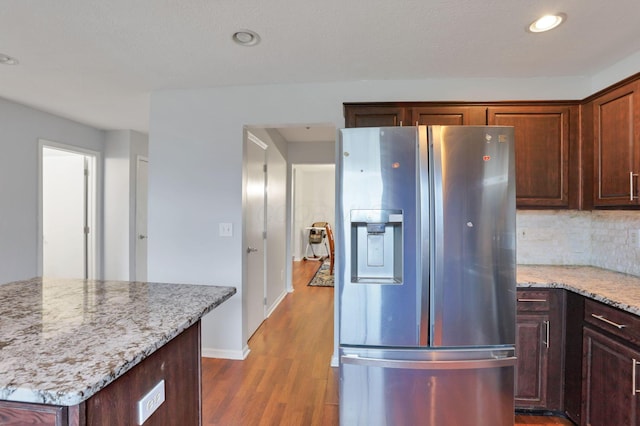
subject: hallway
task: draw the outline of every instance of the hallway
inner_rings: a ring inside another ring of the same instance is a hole
[[[338,370],[330,367],[333,345],[333,288],[323,287],[310,287],[306,285],[319,267],[319,262],[294,262],[294,292],[287,295],[275,311],[258,329],[249,341],[250,353],[245,361],[202,358],[203,390],[203,425],[245,426],[262,425],[338,425]]]

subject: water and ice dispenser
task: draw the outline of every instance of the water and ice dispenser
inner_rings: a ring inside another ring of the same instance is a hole
[[[351,283],[382,284],[401,284],[403,280],[403,215],[402,210],[384,209],[386,210],[351,210]]]

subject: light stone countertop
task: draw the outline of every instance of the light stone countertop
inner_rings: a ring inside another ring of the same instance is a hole
[[[132,368],[233,295],[237,290],[232,287],[111,281],[45,279],[35,278],[30,280],[0,285],[0,400],[41,403],[54,405],[71,406],[86,400]]]
[[[560,266],[538,265],[517,265],[517,285],[519,289],[530,287],[535,288],[559,288],[568,290],[592,299],[640,316],[640,277],[633,276],[589,266]]]

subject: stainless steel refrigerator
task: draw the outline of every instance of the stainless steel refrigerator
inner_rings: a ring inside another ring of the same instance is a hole
[[[514,128],[493,126],[419,126],[415,127],[359,128],[340,130],[338,150],[337,283],[339,313],[340,397],[340,424],[345,425],[428,425],[439,426],[456,425],[514,425],[515,310],[516,300],[515,258]]]

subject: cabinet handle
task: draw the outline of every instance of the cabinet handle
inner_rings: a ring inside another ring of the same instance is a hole
[[[399,122],[399,126],[402,127],[403,126],[403,122],[401,119]]]
[[[632,170],[630,173],[629,171],[630,193],[630,201],[632,201],[637,198],[638,198],[638,196],[634,196],[634,191],[633,178],[638,176],[638,174],[634,174]]]
[[[521,302],[547,302],[547,300],[545,299],[532,299],[520,298],[516,301]]]
[[[548,350],[549,346],[550,334],[550,321],[546,320],[547,321],[543,321],[543,323],[545,326],[545,331],[546,329],[545,335],[546,333],[546,340],[543,342]]]
[[[612,321],[607,319],[604,317],[600,315],[594,314],[592,312],[591,316],[597,319],[615,327],[619,329],[622,329],[626,327],[626,325],[624,325],[618,324]]]
[[[638,364],[639,364],[637,360],[636,359],[632,359],[632,396],[635,396],[638,392],[639,394],[640,390],[636,388],[636,369]]]

